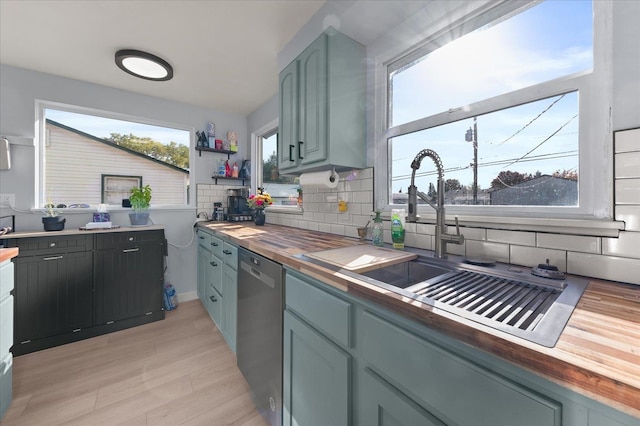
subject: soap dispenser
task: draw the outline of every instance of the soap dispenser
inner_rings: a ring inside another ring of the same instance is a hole
[[[377,246],[384,246],[383,233],[383,225],[381,215],[380,217],[381,212],[378,210],[374,219],[372,231],[372,243]]]

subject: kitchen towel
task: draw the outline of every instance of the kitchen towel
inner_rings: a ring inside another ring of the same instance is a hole
[[[301,174],[299,181],[301,186],[317,186],[331,188],[336,188],[338,185],[339,175],[333,171],[329,170],[328,171],[305,173]]]

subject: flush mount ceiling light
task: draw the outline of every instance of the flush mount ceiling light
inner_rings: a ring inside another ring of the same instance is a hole
[[[165,81],[170,80],[173,76],[173,70],[170,64],[156,56],[146,52],[135,50],[127,49],[117,51],[115,55],[115,61],[118,67],[129,74],[145,79],[155,81]]]

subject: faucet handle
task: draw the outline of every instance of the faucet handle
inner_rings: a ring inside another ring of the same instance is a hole
[[[456,216],[454,217],[455,221],[456,231],[456,235],[460,235],[459,223],[458,216]]]

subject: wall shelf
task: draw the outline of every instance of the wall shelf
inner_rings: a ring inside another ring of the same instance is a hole
[[[245,180],[248,180],[245,178],[239,178],[220,176],[214,176],[216,175],[212,176],[212,179],[214,179],[216,186],[218,182],[218,180],[236,181],[240,181],[242,182],[242,186],[245,186]]]
[[[202,151],[226,154],[228,159],[230,158],[230,155],[235,154],[238,152],[236,151],[224,150],[220,150],[201,146],[197,146],[195,147],[196,151],[199,151],[199,156],[203,155],[202,154]]]

